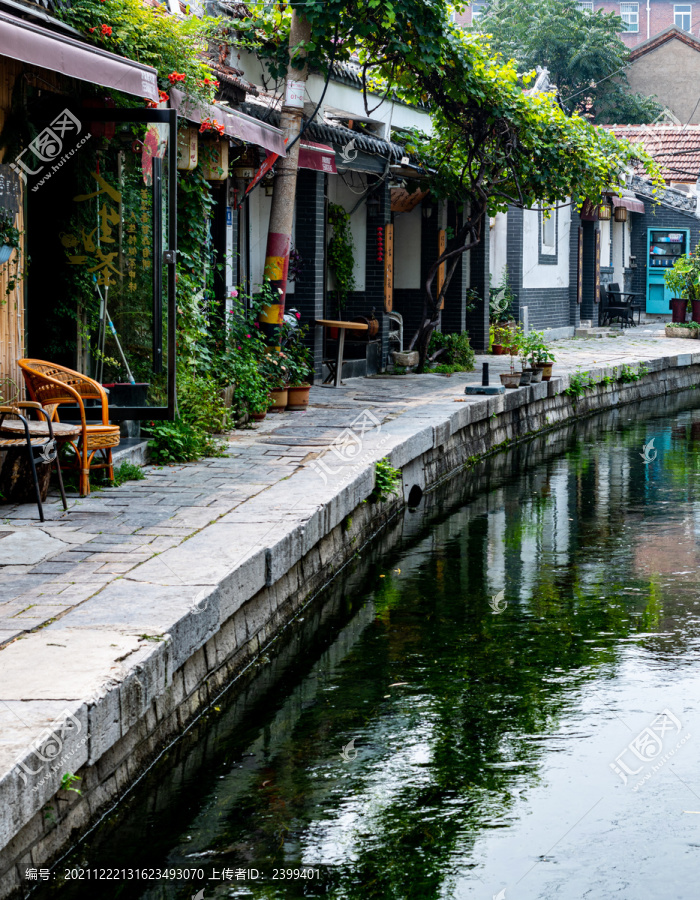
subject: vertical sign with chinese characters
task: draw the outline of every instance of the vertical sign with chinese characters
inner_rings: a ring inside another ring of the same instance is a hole
[[[60,239],[67,251],[69,264],[86,266],[89,273],[95,275],[96,283],[101,286],[116,286],[123,273],[119,267],[119,243],[118,232],[121,221],[121,194],[98,172],[91,173],[97,184],[97,189],[91,193],[78,195],[73,198],[78,204],[97,199],[97,226],[89,231],[82,227],[79,234],[61,234]]]
[[[385,248],[384,271],[384,307],[386,312],[390,312],[393,307],[393,281],[394,277],[393,268],[394,246],[394,227],[392,223],[385,226]]]

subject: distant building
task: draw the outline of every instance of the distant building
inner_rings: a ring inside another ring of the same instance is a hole
[[[681,123],[700,124],[700,94],[697,87],[700,82],[700,39],[674,25],[634,48],[630,55],[630,66],[625,70],[631,90],[649,96],[653,95]]]
[[[579,7],[592,13],[599,10],[606,12],[614,12],[622,18],[624,27],[619,35],[628,47],[634,48],[672,26],[695,37],[700,38],[700,0],[694,2],[678,3],[671,0],[642,0],[642,2],[614,2],[607,0],[579,0]],[[483,11],[489,0],[474,0],[469,8],[457,17],[457,21],[465,25],[470,25]]]

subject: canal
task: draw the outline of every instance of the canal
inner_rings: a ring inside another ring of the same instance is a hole
[[[341,898],[349,900],[607,898],[696,898],[700,848],[700,625],[700,398],[693,394],[609,412],[489,458],[425,497],[422,509],[401,515],[331,584],[130,792],[128,797],[56,870],[73,876],[51,888],[40,884],[34,897],[97,898]],[[96,882],[108,869],[133,870],[130,876]]]

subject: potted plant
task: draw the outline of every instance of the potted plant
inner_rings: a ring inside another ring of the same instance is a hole
[[[493,340],[491,344],[491,352],[495,355],[502,355],[505,351],[505,345],[507,341],[507,336],[513,329],[515,325],[512,314],[513,302],[515,298],[509,283],[508,270],[506,266],[500,284],[490,290],[489,304],[490,310],[489,317],[493,335]]]
[[[528,345],[530,365],[534,372],[542,373],[539,376],[533,379],[535,382],[551,380],[552,368],[555,358],[544,338],[544,333],[533,331],[528,336]]]
[[[696,254],[685,255],[677,258],[672,268],[668,269],[664,272],[665,283],[673,295],[670,304],[673,322],[685,322],[687,309],[691,308],[693,321],[700,322],[700,260],[697,247]]]
[[[15,249],[19,250],[20,246],[22,232],[15,227],[15,214],[9,211],[2,211],[0,214],[0,266],[9,261]]]
[[[287,409],[297,411],[307,409],[309,402],[310,382],[313,372],[313,357],[311,348],[304,342],[308,331],[308,324],[294,329],[287,337],[284,345],[285,365],[287,369],[288,387],[288,402]],[[294,311],[295,316],[300,315]]]
[[[503,385],[507,388],[516,388],[520,386],[522,376],[522,372],[515,372],[514,367],[515,357],[518,351],[518,344],[522,336],[522,329],[518,326],[512,330],[505,331],[504,344],[504,348],[506,352],[510,354],[510,373],[501,373],[500,377]]]

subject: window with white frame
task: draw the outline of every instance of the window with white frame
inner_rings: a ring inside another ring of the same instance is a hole
[[[620,4],[620,15],[623,21],[624,27],[623,31],[632,32],[638,32],[639,28],[639,3],[624,2]]]
[[[481,14],[485,9],[487,0],[472,0],[471,7],[472,17],[472,21],[476,20]]]
[[[691,4],[684,4],[682,5],[674,5],[674,24],[680,29],[689,32],[691,29]]]
[[[556,216],[554,210],[542,210],[542,252],[551,254],[556,253]]]
[[[594,9],[594,5],[593,0],[578,0],[577,6],[580,11],[589,13],[593,13]]]

